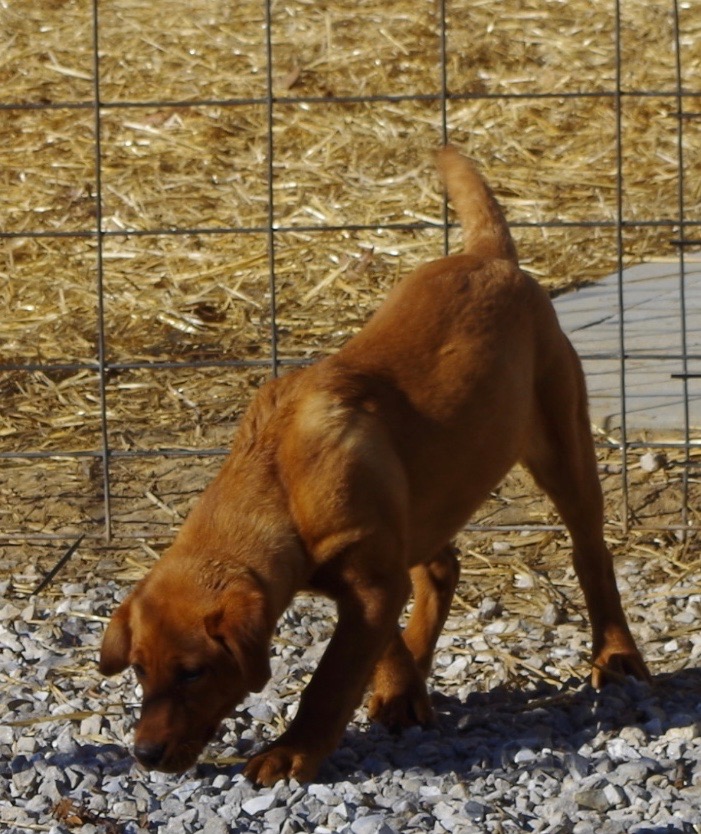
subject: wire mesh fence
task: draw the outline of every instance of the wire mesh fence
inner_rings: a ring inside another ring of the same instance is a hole
[[[168,535],[220,461],[241,410],[264,379],[334,350],[359,327],[400,274],[458,244],[431,168],[431,150],[449,139],[479,160],[505,207],[520,244],[523,264],[557,294],[617,272],[618,344],[604,358],[618,361],[621,425],[597,432],[611,524],[673,530],[696,528],[696,439],[688,402],[697,382],[698,358],[686,291],[688,263],[700,238],[701,12],[696,4],[634,0],[487,2],[460,0],[364,0],[358,3],[191,0],[162,4],[137,0],[37,0],[30,5],[7,1],[0,10],[3,39],[0,159],[4,194],[0,196],[0,492],[4,504],[0,536],[4,542],[154,538]],[[677,427],[661,436],[641,431],[628,419],[626,266],[655,258],[672,259],[678,268],[674,327],[680,347],[666,356],[686,407]],[[500,529],[546,529],[559,523],[516,477],[486,506],[477,523]],[[649,450],[666,455],[654,472],[639,467],[640,456]]]

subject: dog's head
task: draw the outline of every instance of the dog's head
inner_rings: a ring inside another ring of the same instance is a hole
[[[220,723],[248,693],[262,689],[270,676],[269,644],[272,631],[262,590],[252,578],[233,578],[224,588],[213,590],[204,586],[197,576],[176,573],[158,565],[116,610],[104,635],[99,664],[100,672],[110,676],[132,667],[143,692],[141,715],[135,730],[134,754],[144,767],[169,772],[180,772],[192,766]]]

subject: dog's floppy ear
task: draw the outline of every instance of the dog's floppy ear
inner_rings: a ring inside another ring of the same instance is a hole
[[[233,658],[243,673],[244,681],[249,691],[258,692],[264,687],[270,677],[269,646],[272,630],[268,622],[266,601],[262,591],[247,583],[228,590],[223,594],[220,606],[205,617],[205,627],[210,637],[220,643]]]
[[[99,663],[99,670],[101,674],[108,676],[116,674],[124,670],[129,664],[129,658],[132,637],[130,623],[131,595],[115,610],[103,637]]]

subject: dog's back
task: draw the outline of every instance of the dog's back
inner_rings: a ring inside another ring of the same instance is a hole
[[[540,319],[547,319],[546,325],[557,328],[549,299],[537,282],[519,268],[516,248],[500,206],[474,164],[449,145],[438,151],[437,166],[463,230],[464,250],[422,265],[396,285],[365,327],[341,349],[337,356],[344,366],[390,379],[420,411],[434,419],[452,421],[465,407],[472,409],[483,379],[499,375],[526,382],[531,375],[534,333],[542,329]]]

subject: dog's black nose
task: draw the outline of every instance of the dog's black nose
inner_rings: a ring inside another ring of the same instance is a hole
[[[162,760],[165,752],[165,744],[150,742],[144,742],[135,745],[134,750],[134,754],[137,760],[145,767],[151,769],[156,768]]]

